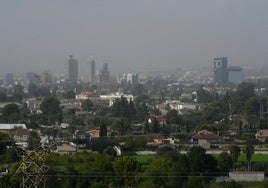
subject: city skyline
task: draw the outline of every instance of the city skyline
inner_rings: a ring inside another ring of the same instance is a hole
[[[129,72],[171,70],[178,68],[210,67],[214,57],[227,56],[230,65],[237,65],[242,67],[255,66],[261,67],[267,65],[268,55],[267,51],[268,47],[268,24],[266,7],[268,6],[268,2],[264,0],[251,1],[247,0],[237,0],[215,1],[205,0],[201,2],[193,1],[172,1],[148,0],[126,1],[121,0],[87,1],[83,0],[77,1],[69,0],[49,1],[39,1],[27,0],[22,2],[18,1],[3,1],[0,8],[0,20],[2,27],[0,38],[0,61],[1,73],[13,72],[15,73],[47,70],[51,70],[55,73],[62,73],[64,69],[64,60],[70,53],[79,60],[79,70],[82,74],[93,56],[99,66],[104,62],[109,63],[112,72]]]

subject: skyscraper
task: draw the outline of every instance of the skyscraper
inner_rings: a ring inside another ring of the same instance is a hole
[[[227,61],[227,57],[221,57],[217,58],[214,58],[214,80],[215,84],[222,85],[224,85],[228,83],[228,76]]]
[[[6,73],[5,76],[4,80],[4,84],[5,86],[9,86],[14,85],[14,74],[12,73]]]
[[[127,83],[131,85],[137,85],[138,83],[138,74],[127,74]]]
[[[78,62],[77,60],[73,58],[73,55],[69,55],[69,56],[66,62],[66,74],[65,76],[67,81],[71,81],[76,82],[78,81]]]
[[[109,77],[108,65],[109,64],[105,63],[102,65],[102,69],[98,71],[97,77],[97,81],[98,83],[103,82],[109,82],[110,76]]]
[[[90,63],[90,82],[95,82],[95,60],[93,59]]]

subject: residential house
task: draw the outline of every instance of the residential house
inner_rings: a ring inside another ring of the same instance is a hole
[[[263,130],[258,130],[256,134],[255,135],[256,139],[262,142],[266,142],[264,141],[268,140],[268,129],[261,129]]]
[[[191,136],[192,142],[197,142],[198,144],[206,149],[210,149],[212,145],[218,145],[216,144],[224,139],[222,137],[215,134],[211,132],[206,130],[201,130],[203,131],[199,131],[196,135],[195,133],[192,137]]]
[[[93,138],[99,138],[100,136],[100,130],[96,129],[91,130],[86,132],[89,133],[91,137],[91,138],[95,139]]]
[[[73,139],[74,139],[76,143],[78,148],[84,148],[90,143],[91,139],[91,135],[88,133],[84,131],[80,130],[75,130],[74,134],[73,135]]]
[[[17,128],[19,129],[15,129],[13,130],[9,133],[13,138],[14,140],[16,145],[20,147],[25,148],[28,146],[28,140],[30,133],[31,132],[27,129]]]
[[[76,153],[77,151],[77,147],[73,145],[66,143],[63,144],[59,146],[57,146],[57,148],[56,152],[60,153],[61,154],[69,154]]]

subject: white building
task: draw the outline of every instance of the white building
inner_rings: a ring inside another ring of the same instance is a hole
[[[125,97],[128,101],[129,102],[134,98],[132,94],[123,94],[119,92],[115,92],[117,93],[113,93],[108,95],[100,95],[100,99],[104,100],[108,100],[109,102],[109,106],[112,106],[114,102],[116,99],[120,99],[121,97]]]

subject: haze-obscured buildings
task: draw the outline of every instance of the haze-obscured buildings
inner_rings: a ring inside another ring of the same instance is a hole
[[[232,66],[228,67],[228,82],[231,83],[235,84],[239,84],[243,82],[243,72],[241,67],[237,66]]]
[[[118,82],[124,85],[137,85],[139,82],[139,75],[137,74],[133,74],[129,73],[127,74],[125,73],[121,75],[118,77]]]
[[[95,60],[93,59],[90,63],[90,73],[89,77],[90,81],[89,79],[90,82],[95,82],[95,76],[96,78],[95,71]]]
[[[66,81],[68,81],[77,82],[78,80],[78,61],[72,57],[74,56],[73,55],[69,55],[69,56],[66,62],[65,73],[65,77]]]
[[[227,84],[239,84],[243,82],[243,72],[241,67],[237,66],[232,66],[228,67],[228,62],[227,57],[220,57],[218,58],[214,58],[214,83],[220,86],[223,86]]]
[[[14,74],[12,73],[7,73],[5,74],[4,83],[5,86],[10,86],[14,85]]]
[[[96,78],[97,76],[96,80],[98,83],[107,82],[109,82],[110,76],[108,69],[108,63],[104,63],[102,66],[102,67],[97,73]]]
[[[227,84],[228,80],[227,62],[227,57],[220,57],[218,58],[214,58],[214,82],[219,85],[223,85]]]

